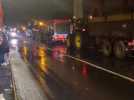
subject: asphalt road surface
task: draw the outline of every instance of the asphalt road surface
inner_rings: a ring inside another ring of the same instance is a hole
[[[113,58],[108,58],[96,55],[94,55],[90,54],[88,58],[80,58],[69,55],[66,52],[66,48],[63,46],[54,46],[56,47],[42,49],[44,52],[43,56],[37,57],[32,57],[31,56],[30,61],[32,65],[31,68],[34,73],[34,74],[39,82],[40,82],[45,94],[47,94],[48,97],[53,100],[133,100],[134,98],[133,92],[134,93],[133,68],[134,64],[133,59],[121,60],[117,60]]]

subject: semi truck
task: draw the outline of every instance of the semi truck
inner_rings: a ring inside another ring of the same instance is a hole
[[[74,49],[73,50],[73,51],[77,51],[84,52],[84,53],[88,52],[90,48],[95,48],[95,50],[102,53],[103,55],[108,56],[114,56],[118,58],[123,58],[127,56],[129,54],[133,54],[134,52],[134,0],[86,0],[74,0],[73,8],[73,16],[71,25],[72,31],[68,34],[67,39],[67,43],[66,43],[68,50]]]
[[[38,20],[34,20],[30,22],[29,26],[32,31],[32,35],[34,39],[35,40],[40,41],[40,42],[49,44],[62,43],[64,44],[66,40],[67,34],[69,33],[70,23],[68,18],[63,18],[65,19],[58,19],[44,20],[40,21]]]

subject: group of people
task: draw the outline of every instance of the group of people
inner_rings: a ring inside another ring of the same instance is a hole
[[[9,52],[9,46],[8,39],[6,35],[7,34],[5,34],[2,32],[0,32],[0,66],[4,64],[7,60],[7,59]]]

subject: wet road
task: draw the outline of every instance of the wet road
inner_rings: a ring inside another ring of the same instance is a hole
[[[15,92],[16,92],[17,99],[15,100],[47,100],[47,99],[43,91],[40,86],[37,82],[33,76],[33,75],[29,69],[28,67],[29,65],[22,60],[18,52],[16,51],[18,50],[11,50],[10,54],[10,58],[12,73],[14,80],[14,82],[16,90]]]
[[[134,94],[133,96],[134,90],[134,85],[133,81],[125,79],[125,78],[118,76],[119,75],[125,76],[133,80],[133,69],[134,63],[132,59],[130,58],[126,60],[119,60],[121,61],[111,58],[106,58],[99,55],[87,55],[90,57],[86,58],[81,58],[85,60],[84,61],[68,55],[66,53],[66,49],[62,46],[58,46],[47,49],[43,47],[39,48],[39,57],[35,56],[31,56],[30,60],[32,64],[31,68],[44,89],[45,93],[53,100],[133,100],[134,98]],[[101,67],[108,70],[104,70],[100,68],[99,67]],[[117,75],[115,75],[111,72],[117,73]],[[95,67],[93,64],[97,65],[98,67]]]

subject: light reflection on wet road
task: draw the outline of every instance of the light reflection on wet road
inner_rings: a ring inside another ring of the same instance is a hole
[[[134,83],[132,83],[119,77],[109,74],[101,70],[99,70],[87,64],[64,56],[66,53],[66,49],[62,46],[57,46],[48,51],[44,50],[44,56],[37,57],[39,58],[35,60],[35,58],[34,57],[34,62],[32,62],[34,67],[32,68],[36,73],[38,77],[44,86],[45,88],[44,90],[50,95],[53,100],[133,100],[134,96],[133,97],[134,89]],[[132,59],[128,59],[128,61],[122,61],[116,60],[112,58],[107,58],[99,56],[93,57],[91,56],[87,59],[84,60],[89,61],[100,66],[110,69],[110,70],[118,72],[122,74],[122,73],[133,78],[133,68],[134,64]]]

